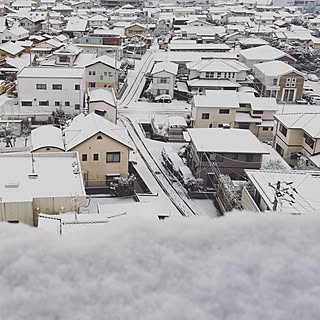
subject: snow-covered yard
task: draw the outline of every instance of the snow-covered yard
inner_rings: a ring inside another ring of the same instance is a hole
[[[123,221],[118,224],[108,223],[59,238],[52,236],[33,228],[21,225],[0,224],[0,249],[1,261],[0,290],[0,319],[12,320],[103,319],[146,319],[151,320],[174,319],[193,320],[232,319],[243,320],[271,319],[284,320],[299,319],[318,320],[320,311],[319,298],[320,279],[318,273],[320,255],[319,216],[312,214],[300,216],[265,214],[258,215],[238,213],[221,219],[193,218],[157,222]]]

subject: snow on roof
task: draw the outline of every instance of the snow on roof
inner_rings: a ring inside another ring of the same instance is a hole
[[[75,147],[93,136],[98,133],[102,133],[111,138],[126,146],[131,149],[132,149],[131,143],[127,131],[123,128],[118,126],[93,112],[87,115],[81,114],[75,117],[69,126],[64,130],[65,134],[66,149],[67,151],[71,150]]]
[[[115,68],[115,59],[107,55],[103,55],[103,56],[98,57],[92,61],[87,64],[86,67],[90,66],[97,63],[101,63],[111,67],[114,68]],[[120,63],[121,62],[117,62],[117,69],[119,69]]]
[[[230,90],[226,95],[226,92],[222,90],[206,90],[205,94],[203,95],[195,95],[193,99],[194,99],[194,103],[195,107],[200,107],[221,108],[239,108],[238,96],[236,91],[232,91]]]
[[[185,43],[187,44],[179,43],[171,43],[168,46],[170,51],[171,50],[200,50],[205,51],[217,50],[228,51],[232,49],[227,45],[225,44],[207,44],[191,43],[193,44]]]
[[[265,76],[269,76],[278,77],[289,73],[294,72],[300,75],[302,75],[303,74],[288,64],[282,61],[267,61],[269,62],[259,63],[254,65],[254,69],[256,69],[263,73]]]
[[[253,111],[262,111],[260,110],[267,111],[278,111],[280,108],[279,104],[277,104],[276,98],[264,97],[253,97],[251,103],[251,107]]]
[[[242,63],[235,60],[209,59],[207,60],[202,60],[194,62],[191,62],[187,64],[187,68],[196,70],[202,72],[234,72],[247,71],[250,69]]]
[[[165,71],[170,73],[174,75],[177,75],[178,71],[178,65],[174,63],[167,61],[164,62],[156,63],[151,73],[152,75],[160,72]]]
[[[280,50],[269,45],[263,45],[265,46],[260,46],[252,48],[241,50],[238,53],[247,59],[252,60],[258,59],[273,60],[286,56],[286,53]]]
[[[18,77],[21,78],[83,78],[84,68],[53,67],[25,67],[18,73]]]
[[[80,196],[85,195],[82,178],[82,174],[74,174],[72,165],[75,161],[78,162],[78,158],[77,153],[52,152],[50,153],[26,153],[4,154],[0,154],[0,174],[1,178],[0,189],[0,199],[4,202],[15,202],[32,201],[33,198],[56,197],[70,196],[72,194],[76,194]],[[37,178],[29,178],[28,174],[32,174],[32,156],[34,160],[34,173],[38,175]],[[16,187],[8,187],[5,185],[13,185],[14,183]]]
[[[69,32],[82,32],[86,31],[88,23],[89,22],[85,19],[82,19],[77,17],[73,17],[69,19],[67,25],[64,30],[64,31]]]
[[[320,137],[320,125],[319,127],[320,119],[320,113],[289,113],[285,114],[276,114],[275,117],[278,120],[287,128],[292,129],[301,129],[305,131],[307,133],[313,138],[319,139]]]
[[[50,147],[58,148],[64,151],[64,144],[62,134],[62,130],[56,127],[49,125],[45,125],[37,128],[31,131],[31,151],[35,151],[41,148]]]
[[[239,83],[231,81],[232,80],[226,79],[198,79],[197,78],[187,81],[189,87],[203,87],[207,89],[208,88],[238,88],[242,86]]]
[[[187,127],[187,124],[185,118],[181,116],[170,116],[168,117],[169,127]]]
[[[263,39],[262,39],[258,37],[249,37],[247,38],[243,38],[239,40],[239,43],[243,45],[266,45],[269,43]]]
[[[12,55],[16,55],[24,51],[25,49],[21,46],[18,44],[11,42],[5,42],[0,46],[0,50],[4,51]]]
[[[236,129],[232,128],[228,129],[216,128],[193,128],[191,129],[187,129],[191,139],[196,148],[197,152],[206,152],[229,153],[247,153],[266,154],[268,153],[264,148],[262,144],[254,135],[251,131],[244,129]]]
[[[278,211],[286,213],[296,214],[316,212],[320,212],[319,192],[320,186],[320,171],[310,171],[302,170],[304,171],[294,170],[287,171],[265,170],[245,170],[246,173],[250,180],[257,189],[259,193],[270,209],[273,207],[274,195],[274,189],[269,186],[269,183],[275,185],[277,181],[286,182],[292,182],[292,186],[298,191],[294,195],[294,200],[291,205],[286,201],[279,200]]]
[[[260,124],[262,122],[261,118],[251,117],[250,113],[242,112],[236,112],[235,117],[235,122],[240,123],[255,123]]]
[[[112,106],[116,107],[116,99],[114,93],[113,88],[100,88],[96,89],[92,89],[89,91],[90,103],[95,102],[102,101],[107,103]]]
[[[315,154],[317,155],[313,155],[307,158],[316,166],[316,167],[320,169],[320,154]]]

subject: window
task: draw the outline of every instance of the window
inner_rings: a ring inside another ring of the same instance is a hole
[[[98,137],[97,135],[97,140],[102,140],[102,136],[100,134]]]
[[[94,71],[92,71],[92,75],[96,75],[96,72]]]
[[[82,154],[82,161],[87,161],[87,154]]]
[[[263,111],[253,111],[254,116],[255,115],[259,115],[263,114]]]
[[[108,72],[108,77],[113,77],[113,73],[112,72]]]
[[[91,75],[92,75],[92,72],[90,70],[88,74]]]
[[[276,144],[276,150],[282,157],[284,153],[284,149],[278,144]]]
[[[80,110],[80,104],[75,104],[75,110]]]
[[[93,159],[94,161],[98,161],[99,159],[99,154],[93,154]]]
[[[279,130],[286,138],[287,134],[287,128],[282,125],[281,123],[279,129]]]
[[[52,84],[52,90],[62,90],[62,84]]]
[[[106,162],[109,163],[120,162],[120,152],[107,152],[106,155]]]
[[[60,56],[59,59],[60,62],[63,63],[69,63],[70,62],[70,58],[66,56]]]
[[[296,82],[296,78],[292,78],[291,81],[292,82],[296,83],[294,82]]]
[[[21,105],[24,106],[32,106],[32,101],[21,101]]]
[[[96,87],[96,83],[94,82],[89,82],[88,84],[90,88],[95,88]]]
[[[221,72],[217,72],[217,78],[221,78]]]
[[[209,113],[202,113],[202,119],[209,119]]]
[[[278,79],[273,79],[272,83],[273,85],[277,85],[278,81]]]
[[[103,81],[103,76],[100,76],[100,81]]]
[[[239,123],[239,129],[249,129],[250,127],[250,123]]]
[[[75,90],[80,90],[80,85],[79,84],[75,84]]]
[[[291,78],[286,78],[286,82],[291,82]]]
[[[253,162],[253,154],[246,154],[246,161],[249,162]]]
[[[65,101],[65,106],[70,106],[70,102],[69,101]]]
[[[223,128],[223,124],[218,124],[218,128]]]
[[[49,101],[39,101],[39,106],[49,106]]]
[[[219,109],[219,114],[229,114],[230,112],[230,110],[228,109]]]
[[[46,90],[47,89],[47,85],[45,84],[36,84],[36,89],[39,90]]]
[[[268,131],[270,129],[267,127],[263,127],[262,130],[264,131]]]
[[[232,159],[238,159],[238,154],[237,153],[233,153],[232,155]]]
[[[55,106],[60,106],[60,101],[55,101]]]
[[[170,82],[170,78],[161,77],[160,79],[159,77],[159,82],[157,83],[165,84],[169,84]]]
[[[305,143],[311,148],[315,147],[314,146],[314,141],[311,137],[306,134],[304,134]]]

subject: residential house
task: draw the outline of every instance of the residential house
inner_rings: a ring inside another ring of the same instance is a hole
[[[242,50],[239,51],[239,61],[245,64],[248,68],[252,69],[254,65],[259,63],[277,60],[285,62],[289,64],[293,64],[295,61],[295,59],[289,55],[282,51],[269,45],[262,45],[264,46],[260,46],[248,49]]]
[[[27,30],[30,34],[33,34],[42,29],[42,22],[45,21],[47,13],[45,12],[36,12],[37,15],[27,14],[23,17],[20,18],[19,22],[20,26]]]
[[[308,157],[314,156],[320,153],[320,128],[319,130],[320,113],[285,113],[281,114],[276,114],[275,117],[276,124],[274,134],[274,147],[279,154],[291,165],[297,165],[297,160],[303,156]]]
[[[34,130],[37,136],[43,137],[39,144],[32,143],[32,151],[37,153],[47,149],[47,147],[61,148],[63,142],[65,152],[75,151],[79,153],[81,169],[87,189],[94,188],[103,188],[110,187],[110,183],[119,177],[128,177],[129,163],[129,155],[131,147],[126,129],[120,127],[98,115],[93,112],[87,115],[80,114],[72,120],[72,121],[62,132],[60,129],[50,130],[53,138],[49,138],[49,132],[45,125]],[[52,140],[58,141],[53,143]],[[47,133],[45,136],[43,132]]]
[[[22,27],[13,27],[10,29],[6,29],[2,32],[1,37],[1,42],[4,43],[10,41],[16,41],[28,39],[29,35],[29,31]]]
[[[244,186],[241,201],[244,209],[258,212],[269,211],[273,210],[287,214],[301,214],[316,213],[320,211],[319,193],[320,183],[320,175],[319,171],[293,170],[288,171],[266,170],[245,170],[246,175],[250,183],[250,187]],[[280,190],[280,196],[276,194],[278,186]]]
[[[21,112],[35,113],[40,112],[51,112],[57,109],[62,109],[68,114],[79,113],[83,109],[85,90],[84,73],[84,69],[82,68],[58,67],[25,67],[17,74],[17,85],[19,105]]]
[[[0,220],[15,223],[25,223],[33,226],[37,226],[38,218],[38,214],[42,213],[49,214],[59,214],[65,212],[72,212],[76,210],[78,206],[84,206],[86,197],[79,158],[77,152],[63,153],[46,153],[44,152],[40,154],[22,153],[0,154],[0,173],[1,177],[0,192],[1,196],[0,201]],[[14,170],[8,170],[8,168],[14,168]],[[75,205],[75,198],[78,205]]]
[[[194,95],[191,105],[192,123],[194,128],[213,128],[222,127],[227,124],[231,127],[234,127],[235,113],[239,106],[238,96],[236,91],[228,91],[227,95],[224,91],[219,90],[208,90],[202,95]]]
[[[260,169],[263,155],[268,153],[259,140],[248,130],[237,129],[207,128],[187,129],[190,137],[190,153],[188,157],[188,162],[192,172],[195,177],[204,179],[205,185],[213,187],[216,182],[215,176],[218,172],[222,174],[228,175],[234,180],[244,180],[244,169]]]
[[[139,0],[101,0],[100,2],[101,6],[102,6],[108,9],[112,9],[116,7],[122,7],[130,5],[131,6],[136,8],[138,7],[142,7],[144,2],[145,1]]]
[[[106,16],[96,14],[98,15],[94,15],[89,18],[89,26],[95,28],[108,25],[109,21],[109,20]]]
[[[116,124],[117,122],[117,101],[114,92],[113,88],[99,88],[97,89],[92,89],[88,92],[89,100],[89,113],[93,112],[103,117],[109,121]]]
[[[130,25],[125,27],[125,36],[130,37],[134,37],[138,36],[143,37],[146,35],[146,27],[143,25],[139,23],[134,23]]]
[[[84,35],[88,30],[89,25],[88,20],[77,17],[70,17],[66,26],[63,31],[71,37],[80,37]]]
[[[174,95],[174,90],[176,78],[178,71],[178,65],[174,63],[170,62],[161,62],[155,64],[151,73],[152,79],[151,91],[154,97],[163,94],[168,94],[172,99]]]
[[[199,61],[187,63],[186,66],[190,71],[188,85],[192,92],[202,92],[206,90],[212,90],[216,89],[223,90],[236,90],[242,84],[246,84],[251,81],[247,79],[247,72],[250,70],[244,64],[234,60],[210,59],[204,59]]]
[[[106,55],[97,58],[85,66],[86,82],[86,86],[90,88],[100,88],[109,87],[118,88],[118,73],[120,69],[120,64],[117,60],[110,57]]]
[[[255,80],[254,79],[254,84],[256,89],[262,96],[269,97],[275,97],[278,101],[287,102],[294,102],[302,98],[304,82],[304,78],[303,74],[288,64],[284,62],[280,61],[272,61],[268,62],[255,64],[253,67]]]
[[[200,52],[227,52],[231,50],[231,49],[228,45],[224,44],[211,43],[207,44],[196,43],[196,41],[192,42],[186,41],[185,43],[181,42],[177,43],[178,42],[172,42],[168,45],[168,49],[171,51],[187,52],[191,51],[192,53],[193,51]]]
[[[0,55],[2,58],[5,57],[20,57],[25,50],[25,48],[16,43],[11,42],[7,42],[0,45]]]

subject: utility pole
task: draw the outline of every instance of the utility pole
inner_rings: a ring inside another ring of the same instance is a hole
[[[273,205],[272,211],[277,211],[278,205],[278,203],[282,204],[283,200],[284,201],[288,202],[291,207],[295,202],[295,198],[294,193],[298,193],[295,187],[293,187],[293,181],[290,182],[280,181],[279,180],[274,184],[269,183],[268,186],[272,188],[274,192],[274,199],[272,203]]]

